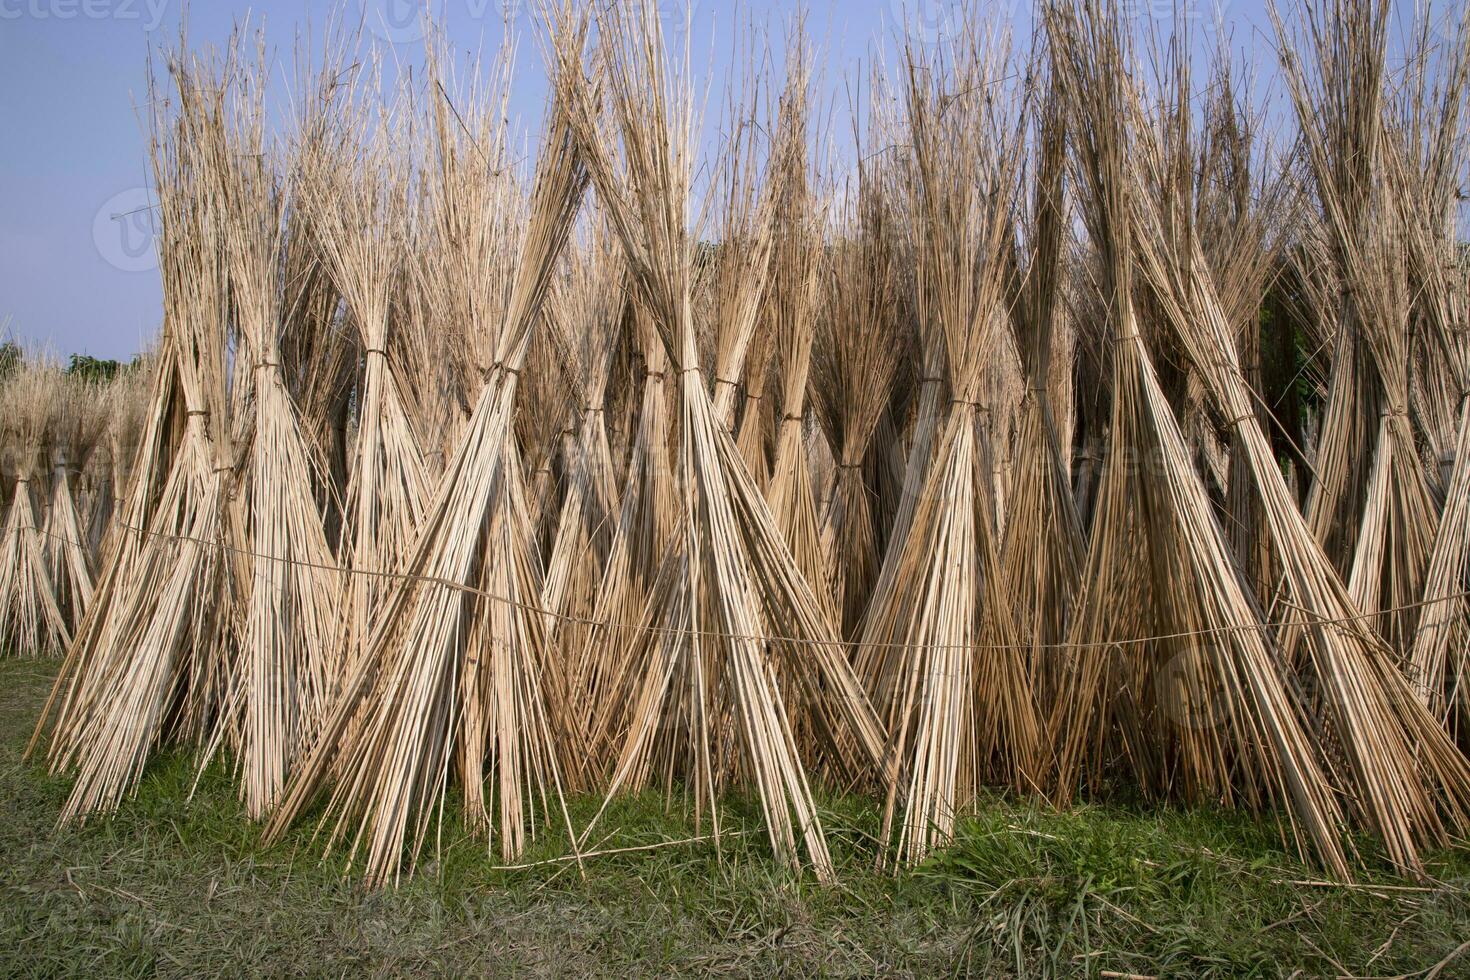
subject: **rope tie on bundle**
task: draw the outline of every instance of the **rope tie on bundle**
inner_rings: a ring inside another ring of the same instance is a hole
[[[492,378],[497,372],[514,377],[518,378],[521,372],[519,368],[514,368],[501,361],[497,361],[484,373],[487,379]]]
[[[1225,424],[1225,428],[1233,428],[1248,420],[1252,420],[1256,418],[1255,412],[1252,410],[1228,420]]]

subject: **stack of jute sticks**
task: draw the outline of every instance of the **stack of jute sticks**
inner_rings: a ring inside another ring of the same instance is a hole
[[[1279,101],[1254,96],[1232,52],[1201,58],[1188,34],[1148,45],[1113,0],[1043,2],[1027,39],[972,14],[902,41],[896,67],[845,87],[851,137],[834,132],[814,48],[800,19],[784,32],[782,67],[751,37],[708,126],[681,30],[652,0],[617,0],[587,12],[548,6],[536,24],[549,81],[539,131],[519,132],[508,111],[514,59],[462,62],[432,29],[422,72],[399,73],[351,31],[302,56],[285,126],[270,125],[271,54],[247,26],[223,50],[170,52],[148,103],[165,315],[146,407],[108,489],[108,533],[90,534],[65,477],[103,440],[101,423],[55,424],[38,412],[4,411],[15,467],[1,572],[9,642],[67,650],[34,745],[76,781],[62,819],[80,820],[121,806],[160,747],[185,745],[233,770],[247,811],[275,841],[307,818],[375,884],[409,872],[443,819],[460,819],[509,861],[539,832],[589,839],[565,806],[569,794],[667,793],[718,840],[724,799],[757,799],[775,860],[827,880],[835,874],[817,801],[825,791],[869,795],[883,809],[882,862],[911,866],[942,845],[987,786],[1061,805],[1111,791],[1259,812],[1333,876],[1378,859],[1411,874],[1469,824],[1470,328],[1465,244],[1470,23],[1462,9],[1426,13],[1406,31],[1384,1],[1312,0],[1274,13]],[[43,525],[97,546],[49,553],[29,530]],[[52,479],[40,471],[53,435],[71,446]],[[13,379],[6,400],[37,400]]]

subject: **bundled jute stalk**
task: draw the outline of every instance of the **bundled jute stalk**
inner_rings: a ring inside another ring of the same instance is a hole
[[[453,311],[444,303],[434,229],[421,192],[422,174],[408,176],[411,206],[395,211],[408,225],[399,232],[402,248],[397,263],[398,275],[390,291],[387,363],[400,381],[398,393],[419,438],[420,466],[427,485],[427,500],[465,422],[465,386],[478,371],[464,371],[465,323],[453,318]],[[413,136],[405,142],[416,159],[421,155],[420,138]],[[404,126],[417,126],[415,116]]]
[[[1377,623],[1380,632],[1395,649],[1406,649],[1419,611],[1412,604],[1420,595],[1432,540],[1435,510],[1408,418],[1408,337],[1410,296],[1396,215],[1382,191],[1384,73],[1387,44],[1388,4],[1356,4],[1349,12],[1332,2],[1308,8],[1322,81],[1330,91],[1315,99],[1291,59],[1285,65],[1295,100],[1344,297],[1339,306],[1340,344],[1357,344],[1356,368],[1362,409],[1354,415],[1369,415],[1370,461],[1356,545],[1348,572],[1349,592],[1362,613],[1385,611]]]
[[[862,636],[859,663],[893,737],[890,749],[902,762],[899,781],[890,790],[884,829],[897,827],[894,860],[914,863],[953,834],[956,817],[982,783],[995,777],[1026,790],[1038,786],[1045,752],[1039,713],[1001,583],[992,494],[981,464],[986,368],[1004,317],[1005,257],[1018,180],[1018,160],[1006,150],[1020,122],[1014,91],[1002,87],[1005,40],[981,36],[979,30],[952,50],[952,74],[941,74],[939,59],[924,63],[912,48],[908,53],[906,103],[913,147],[904,180],[914,221],[916,313],[928,348],[942,352],[944,400],[938,405],[934,454],[923,482],[909,485],[917,498],[907,533],[889,543],[903,552],[887,590],[880,581]]]
[[[368,110],[371,88],[354,99],[343,140],[346,156],[337,153],[308,160],[301,201],[314,226],[325,264],[341,287],[349,317],[357,329],[363,360],[357,398],[357,433],[347,475],[343,545],[337,553],[357,573],[347,577],[339,646],[343,675],[350,672],[370,632],[372,619],[392,583],[385,575],[396,570],[410,544],[430,491],[420,439],[403,394],[407,373],[398,356],[403,349],[401,338],[390,336],[391,293],[402,281],[401,265],[408,243],[398,237],[409,229],[408,177],[403,156],[390,141],[404,103],[379,109],[375,120]]]
[[[223,86],[218,65],[182,54],[170,60],[177,100],[153,99],[152,157],[159,216],[158,248],[163,279],[164,325],[150,401],[130,478],[130,489],[117,508],[118,529],[89,611],[68,651],[32,742],[32,751],[50,721],[48,757],[54,772],[75,771],[76,781],[60,816],[63,821],[113,809],[136,783],[149,756],[164,739],[200,743],[218,715],[223,698],[223,672],[231,650],[232,612],[226,596],[231,570],[225,556],[224,497],[232,456],[226,392],[227,308],[221,218],[210,166],[214,145],[210,128],[223,110]]]
[[[618,503],[617,474],[606,426],[607,391],[613,365],[620,350],[625,305],[622,287],[623,267],[616,243],[601,233],[585,250],[574,250],[567,277],[547,298],[547,319],[562,348],[580,408],[576,428],[564,444],[565,477],[562,502],[550,550],[540,604],[547,612],[546,635],[567,657],[579,656],[587,640],[585,624],[593,618],[595,597],[613,544]],[[570,677],[578,675],[577,665],[567,662],[565,669]]]
[[[1360,818],[1380,835],[1392,861],[1408,871],[1421,869],[1420,850],[1444,841],[1447,828],[1463,827],[1470,810],[1470,766],[1418,698],[1386,648],[1359,614],[1377,609],[1378,597],[1363,579],[1378,581],[1374,561],[1389,560],[1363,544],[1346,595],[1317,550],[1301,544],[1300,571],[1283,555],[1286,578],[1300,607],[1316,617],[1347,622],[1329,628],[1309,626],[1302,632],[1312,654],[1322,712],[1332,721],[1348,778],[1355,787]],[[1364,91],[1357,86],[1376,86],[1381,68],[1385,9],[1322,9],[1318,23],[1323,84],[1334,112],[1322,108],[1316,122],[1304,118],[1316,112],[1299,64],[1288,57],[1285,67],[1308,139],[1321,205],[1335,234],[1345,279],[1352,286],[1341,307],[1349,323],[1373,324],[1369,343],[1389,407],[1380,422],[1376,479],[1371,480],[1369,494],[1383,505],[1392,496],[1396,527],[1403,536],[1391,561],[1400,576],[1419,582],[1427,543],[1420,538],[1432,519],[1406,413],[1405,353],[1394,317],[1395,290],[1381,269],[1372,270],[1373,254],[1385,244],[1368,235],[1360,242],[1349,241],[1350,231],[1363,217],[1364,174],[1343,177],[1343,167],[1371,167],[1373,134],[1379,126],[1377,89]],[[1255,470],[1262,496],[1279,493],[1279,470],[1262,460]],[[1279,519],[1288,526],[1277,535],[1278,547],[1285,553],[1296,510],[1283,505]],[[1365,536],[1380,532],[1381,524],[1365,517]],[[1237,386],[1235,403],[1245,402]],[[1241,429],[1249,437],[1251,419]],[[1367,604],[1355,609],[1354,597]]]
[[[103,389],[99,384],[83,378],[70,378],[56,390],[53,460],[51,490],[45,520],[44,533],[49,575],[57,604],[70,633],[74,633],[91,600],[94,589],[93,547],[89,537],[91,524],[82,518],[74,489],[78,478],[87,467],[104,432],[106,421]]]
[[[776,522],[805,580],[813,587],[823,612],[835,629],[840,625],[833,602],[827,559],[822,542],[804,423],[819,296],[825,272],[822,232],[825,219],[811,186],[806,158],[809,144],[810,54],[804,32],[798,31],[788,42],[793,52],[788,60],[786,89],[780,105],[772,163],[776,227],[771,259],[773,265],[769,295],[765,305],[774,320],[774,345],[779,373],[779,418],[772,476],[764,492]]]
[[[134,365],[123,370],[108,386],[103,413],[106,419],[105,436],[106,453],[93,454],[97,465],[89,511],[86,515],[88,539],[93,554],[99,557],[98,568],[102,567],[119,535],[118,524],[113,518],[115,506],[129,496],[133,466],[137,457],[146,413],[150,403],[156,369],[153,355],[139,356]]]
[[[1054,84],[1047,89],[1038,106],[1033,171],[1034,184],[1026,262],[1016,262],[1019,282],[1010,320],[1029,386],[1017,435],[1016,458],[1009,495],[1011,501],[1000,558],[1003,578],[1010,590],[1018,641],[1030,645],[1030,670],[1039,695],[1049,704],[1058,694],[1060,659],[1054,651],[1063,643],[1080,582],[1087,543],[1072,486],[1068,460],[1071,446],[1064,444],[1053,402],[1057,392],[1053,352],[1066,317],[1062,267],[1068,239],[1065,181],[1066,153],[1066,109]]]
[[[0,420],[12,458],[5,461],[15,474],[14,486],[0,539],[0,643],[8,656],[36,657],[49,655],[71,643],[70,627],[58,600],[48,557],[49,549],[42,516],[47,495],[44,466],[58,435],[58,400],[64,397],[63,378],[53,365],[20,368],[17,377],[9,379],[0,395]]]
[[[1271,147],[1258,141],[1260,122],[1240,108],[1244,102],[1228,62],[1214,66],[1199,138],[1188,138],[1178,130],[1194,125],[1182,113],[1175,116],[1172,152],[1174,159],[1157,194],[1172,211],[1169,219],[1179,227],[1191,226],[1199,241],[1236,342],[1243,381],[1256,393],[1265,388],[1262,318],[1271,281],[1281,270],[1286,239],[1300,206],[1300,196],[1284,169],[1270,167]],[[1223,521],[1242,572],[1260,602],[1269,602],[1272,582],[1278,577],[1261,502],[1253,484],[1248,452],[1238,431],[1228,433],[1228,474],[1224,477],[1225,511]],[[1265,432],[1276,409],[1257,398],[1256,417]],[[1199,416],[1212,437],[1219,433],[1203,410]]]
[[[216,197],[234,321],[242,339],[241,355],[250,366],[254,424],[243,480],[247,503],[242,530],[250,552],[240,653],[230,680],[231,719],[222,728],[239,753],[243,799],[252,818],[263,818],[282,794],[290,768],[321,724],[342,653],[331,644],[339,584],[334,557],[327,541],[314,488],[316,471],[282,367],[283,338],[293,319],[294,283],[287,278],[286,248],[304,246],[291,238],[287,215],[295,204],[294,167],[284,183],[277,175],[264,131],[266,63],[262,52],[254,62],[243,59],[234,64],[224,116],[210,119],[207,165]],[[311,129],[299,154],[310,155]]]
[[[641,372],[634,373],[641,389],[613,537],[575,665],[573,689],[584,694],[591,706],[583,735],[591,764],[600,772],[611,765],[629,706],[630,688],[636,681],[631,658],[636,645],[629,641],[638,630],[662,560],[672,539],[674,520],[674,492],[670,438],[668,362],[662,342],[647,313],[632,306],[634,334],[642,357]]]
[[[887,417],[880,417],[880,443],[897,442],[906,448],[901,476],[880,501],[888,506],[884,521],[888,531],[885,549],[863,619],[860,644],[853,658],[870,681],[877,673],[864,662],[881,655],[883,648],[872,648],[870,632],[892,627],[903,615],[894,605],[900,594],[905,548],[935,453],[948,396],[944,389],[946,362],[943,332],[934,318],[926,319],[919,309],[920,296],[916,274],[901,277],[912,312],[912,322],[905,325],[912,335],[910,342],[915,351],[903,382],[897,386]],[[895,179],[901,184],[895,195],[904,204],[905,242],[899,254],[917,270],[920,242],[914,228],[912,159],[904,159],[897,165],[902,171]]]
[[[1226,305],[1222,303],[1197,238],[1167,227],[1147,193],[1136,193],[1139,236],[1135,244],[1140,268],[1166,321],[1178,334],[1210,387],[1224,417],[1239,437],[1243,461],[1249,466],[1294,611],[1307,614],[1306,641],[1311,652],[1310,672],[1318,696],[1306,703],[1315,732],[1332,731],[1332,741],[1319,738],[1321,765],[1336,785],[1350,788],[1362,807],[1353,815],[1373,825],[1388,843],[1391,856],[1405,868],[1416,868],[1415,842],[1431,839],[1438,824],[1430,798],[1441,796],[1453,815],[1463,808],[1463,764],[1440,731],[1413,704],[1403,677],[1389,665],[1384,648],[1368,631],[1293,502],[1261,427],[1244,380]],[[1167,166],[1168,154],[1144,142],[1138,154],[1158,176]],[[1319,858],[1331,864],[1328,841],[1314,833]]]
[[[778,370],[777,434],[772,476],[764,491],[774,519],[805,581],[810,584],[834,635],[840,635],[840,622],[832,596],[827,558],[822,541],[805,424],[806,403],[818,300],[825,261],[822,233],[825,218],[807,174],[809,77],[807,40],[800,29],[788,42],[792,53],[788,58],[786,89],[780,104],[770,178],[775,204],[771,284],[765,306],[774,322],[772,332]],[[793,719],[795,741],[806,752],[813,746],[805,714]],[[800,689],[785,675],[780,681],[793,695]]]
[[[781,184],[775,177],[789,135],[778,130],[766,152],[765,192],[761,187],[761,121],[748,106],[753,94],[740,103],[731,95],[733,132],[727,137],[726,160],[715,202],[721,207],[721,243],[708,263],[697,253],[691,284],[694,328],[702,364],[711,373],[713,400],[718,420],[732,432],[746,468],[757,488],[764,492],[771,479],[770,439],[776,406],[768,390],[775,351],[774,318],[768,314],[775,274],[773,251],[781,215],[778,210]]]
[[[314,158],[345,158],[348,151],[340,129],[331,125],[342,88],[341,52],[330,50],[307,92],[294,97],[309,108],[298,124],[300,134],[284,160],[283,183],[289,194],[284,226],[280,280],[284,301],[279,336],[281,378],[292,402],[312,473],[311,493],[321,513],[322,530],[329,544],[341,538],[348,454],[352,451],[353,426],[344,420],[354,398],[356,367],[361,352],[356,333],[342,314],[344,294],[323,256],[319,235],[302,201],[301,189]],[[254,363],[246,358],[235,359],[232,385],[237,446],[236,471],[243,474],[248,463],[254,422]]]
[[[329,843],[348,838],[370,882],[396,881],[403,868],[405,843],[416,858],[457,761],[465,793],[466,819],[477,832],[491,830],[485,791],[488,767],[495,782],[501,854],[508,860],[518,854],[535,828],[536,811],[565,818],[554,713],[561,709],[542,674],[550,663],[536,606],[540,585],[512,422],[517,385],[552,274],[580,203],[587,175],[569,133],[562,100],[553,103],[539,151],[527,215],[503,283],[480,284],[506,242],[497,239],[491,208],[504,181],[469,128],[491,125],[475,107],[455,108],[441,84],[436,119],[439,159],[434,205],[453,286],[468,302],[468,328],[494,360],[482,365],[483,385],[457,451],[447,464],[401,571],[402,577],[385,600],[360,662],[347,679],[315,750],[305,759],[266,835],[277,839],[335,776],[328,800]]]
[[[1438,79],[1427,95],[1417,88],[1409,90],[1384,147],[1390,188],[1396,207],[1414,303],[1417,342],[1412,363],[1419,368],[1419,417],[1440,473],[1430,473],[1431,482],[1439,486],[1443,503],[1425,575],[1423,600],[1410,653],[1411,679],[1424,702],[1441,718],[1452,717],[1463,732],[1466,707],[1470,707],[1470,658],[1470,608],[1463,593],[1470,562],[1470,364],[1462,338],[1470,324],[1470,269],[1460,256],[1464,247],[1456,242],[1457,181],[1467,167],[1466,101],[1470,96],[1470,15],[1462,12],[1452,49],[1437,59],[1428,42],[1429,19],[1422,24],[1416,56],[1423,65],[1441,65]]]
[[[858,198],[838,230],[826,270],[813,359],[814,409],[833,451],[835,472],[830,496],[821,515],[821,535],[832,596],[844,637],[854,638],[867,608],[879,561],[881,523],[864,470],[904,352],[900,317],[897,243],[893,241],[890,178],[882,161],[863,153],[856,187],[846,188],[848,196]],[[888,460],[886,446],[879,449],[880,465]]]
[[[738,758],[744,778],[754,785],[778,859],[796,865],[800,848],[823,881],[833,871],[808,779],[793,741],[790,710],[776,679],[776,660],[791,671],[819,739],[832,748],[834,762],[858,773],[881,762],[884,738],[809,585],[801,576],[721,417],[729,418],[723,390],[712,400],[702,376],[691,297],[696,246],[686,218],[692,179],[691,145],[696,135],[686,82],[670,73],[655,5],[611,9],[601,16],[596,82],[602,86],[622,138],[621,155],[596,120],[597,92],[578,64],[561,66],[578,134],[599,196],[622,242],[638,302],[649,311],[678,378],[680,427],[678,475],[683,514],[632,646],[636,697],[609,791],[682,778],[695,800],[697,819],[709,818],[719,834],[718,800]],[[742,317],[750,296],[718,307],[721,317]],[[763,640],[767,628],[792,642]]]
[[[1285,806],[1326,867],[1344,873],[1343,817],[1298,702],[1281,675],[1269,635],[1244,590],[1171,407],[1165,399],[1145,341],[1134,297],[1134,249],[1145,236],[1137,231],[1142,197],[1131,150],[1144,130],[1115,10],[1097,0],[1086,0],[1073,9],[1049,10],[1048,31],[1057,79],[1066,101],[1083,217],[1093,245],[1100,253],[1107,335],[1110,339],[1112,413],[1083,586],[1070,632],[1070,666],[1056,703],[1061,795],[1073,793],[1085,759],[1117,746],[1142,786],[1157,793],[1177,785],[1185,797],[1258,801],[1261,794]]]

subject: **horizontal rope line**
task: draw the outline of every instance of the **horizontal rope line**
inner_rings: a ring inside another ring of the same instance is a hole
[[[162,539],[190,543],[235,554],[319,570],[435,585],[482,597],[495,602],[563,622],[603,629],[679,636],[869,650],[888,649],[998,651],[1081,650],[1143,645],[1163,641],[1254,631],[1345,625],[1409,610],[1470,597],[1469,590],[1345,617],[1286,620],[1273,623],[1245,623],[1114,640],[1051,643],[987,643],[953,644],[888,641],[876,642],[816,639],[768,634],[741,634],[589,619],[553,611],[450,580],[405,572],[362,569],[278,557],[215,541],[137,527],[118,517],[113,520],[120,528]],[[76,544],[69,539],[38,528],[35,532]]]

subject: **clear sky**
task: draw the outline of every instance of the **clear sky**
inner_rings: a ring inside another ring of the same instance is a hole
[[[139,106],[146,98],[146,57],[150,47],[175,43],[185,6],[192,45],[222,42],[239,19],[263,20],[283,73],[290,67],[297,30],[323,27],[342,0],[269,0],[255,4],[172,0],[0,0],[0,331],[64,357],[74,352],[125,359],[143,348],[157,331],[161,309],[156,261],[149,245],[148,170]],[[916,16],[923,25],[941,23],[961,0],[806,0],[809,32],[823,53],[823,86],[834,93],[860,61],[892,48],[895,26]],[[509,11],[509,29],[523,38],[512,108],[534,119],[539,115],[545,80],[528,0],[432,0],[451,42],[461,51],[499,47]],[[728,0],[692,0],[695,64],[704,59],[712,88],[709,116],[713,117],[736,23],[753,22],[779,38],[797,0],[743,0],[738,9]],[[1223,24],[1237,52],[1259,45],[1255,61],[1268,71],[1275,58],[1265,42],[1264,0],[1178,0],[1204,35]],[[373,35],[391,47],[391,57],[412,63],[422,59],[417,0],[346,0],[345,9],[354,20],[362,12]],[[1177,0],[1124,0],[1125,9],[1139,21],[1167,24]],[[982,8],[1029,34],[1030,0],[1001,0]],[[660,0],[663,6],[682,23],[685,0]]]

